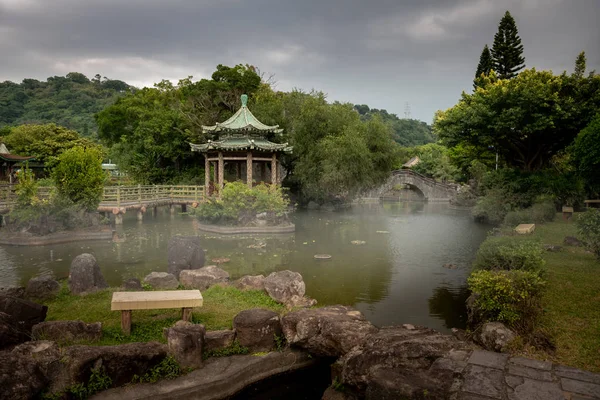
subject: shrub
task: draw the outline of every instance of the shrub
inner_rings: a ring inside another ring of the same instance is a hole
[[[89,210],[95,210],[100,202],[105,179],[105,175],[101,168],[102,158],[102,154],[100,150],[94,147],[82,148],[84,147],[74,147],[65,151],[59,156],[58,163],[52,172],[52,176],[56,184],[59,194],[84,207]]]
[[[506,201],[506,192],[501,189],[492,189],[487,191],[486,195],[478,199],[476,204],[472,211],[473,216],[477,219],[486,221],[493,224],[498,224],[502,222],[512,206]]]
[[[491,237],[484,241],[478,250],[476,259],[473,266],[475,269],[486,270],[522,270],[539,273],[545,265],[542,246],[538,242],[530,240],[526,240],[510,237]]]
[[[226,184],[223,189],[221,199],[208,199],[192,212],[196,216],[203,220],[214,223],[219,222],[240,224],[244,225],[254,220],[256,215],[260,213],[267,213],[267,221],[277,221],[285,216],[289,201],[283,190],[280,186],[274,185],[260,184],[252,188],[241,182],[232,182]]]
[[[600,209],[590,209],[579,216],[577,222],[578,230],[584,243],[588,249],[594,253],[600,261]]]
[[[548,200],[544,200],[536,204],[529,208],[516,210],[507,213],[504,219],[504,225],[510,227],[514,227],[519,224],[530,223],[540,224],[551,221],[555,218],[556,210],[554,203]]]
[[[536,272],[513,270],[511,271],[476,271],[472,273],[468,280],[469,289],[477,296],[474,305],[475,313],[482,322],[494,321],[502,322],[515,329],[523,332],[530,331],[541,309],[540,304],[541,294],[545,283]]]

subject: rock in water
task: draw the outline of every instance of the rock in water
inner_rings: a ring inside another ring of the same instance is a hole
[[[55,297],[59,293],[60,289],[60,285],[53,277],[49,276],[39,276],[31,279],[29,281],[26,288],[26,295],[28,298],[39,299],[49,299]]]
[[[94,256],[87,253],[85,253],[78,256],[72,261],[69,276],[69,288],[73,294],[79,294],[92,292],[109,287],[101,273],[100,268]]]
[[[265,279],[264,275],[260,275],[254,276],[246,275],[234,282],[235,287],[241,290],[265,290],[265,285],[264,281]]]
[[[271,298],[280,303],[285,304],[289,304],[294,296],[300,297],[300,298],[304,297],[305,291],[305,284],[302,277],[299,273],[286,270],[285,271],[275,272],[267,276],[264,281],[265,289]]]
[[[172,274],[178,279],[181,271],[184,270],[195,270],[203,267],[205,262],[205,253],[201,246],[200,238],[196,236],[173,236],[169,242],[168,247],[168,272]]]
[[[280,336],[282,333],[280,319],[278,314],[270,310],[255,308],[256,309],[244,310],[235,316],[233,322],[233,326],[235,333],[237,339],[241,345],[249,348],[253,351],[268,351],[273,350],[276,346],[275,335]]]
[[[102,324],[99,322],[87,324],[82,321],[48,321],[34,325],[32,329],[32,337],[38,340],[43,339],[53,341],[60,343],[65,343],[81,341],[88,341],[93,342],[101,339],[102,335]]]
[[[286,314],[282,319],[283,332],[290,345],[302,348],[313,354],[321,356],[338,357],[344,355],[355,346],[362,343],[368,337],[379,330],[366,320],[362,313],[353,308],[339,305],[313,309],[305,309]]]
[[[187,288],[204,290],[213,285],[220,283],[224,283],[229,281],[229,273],[218,267],[213,265],[193,270],[182,270],[180,276],[180,281],[183,286]]]
[[[123,289],[128,290],[135,291],[139,291],[143,290],[140,280],[137,278],[132,278],[125,280],[123,283]]]
[[[475,341],[485,349],[490,351],[501,352],[507,351],[509,343],[516,337],[515,333],[500,322],[490,322],[483,325],[478,333],[474,337]]]
[[[145,277],[143,281],[155,289],[177,289],[179,283],[174,275],[169,273],[163,272],[153,272]]]

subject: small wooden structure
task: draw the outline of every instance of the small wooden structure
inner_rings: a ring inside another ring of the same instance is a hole
[[[584,203],[586,204],[586,208],[600,207],[600,199],[595,199],[597,200],[585,200]]]
[[[131,318],[132,310],[159,309],[178,308],[182,308],[182,320],[191,321],[192,312],[192,308],[197,307],[201,307],[203,303],[203,299],[199,290],[177,290],[173,291],[153,291],[131,292],[114,292],[111,303],[111,311],[121,311],[121,326],[125,335],[131,334]]]
[[[0,180],[7,180],[10,184],[15,183],[16,179],[16,170],[20,164],[27,161],[34,160],[34,156],[22,156],[10,154],[6,146],[2,143],[0,143]]]
[[[211,126],[203,126],[203,132],[217,137],[203,144],[190,144],[192,151],[201,152],[205,158],[205,193],[208,197],[215,188],[220,195],[225,179],[224,175],[227,164],[235,165],[235,179],[245,179],[248,186],[252,187],[256,175],[254,166],[259,166],[257,182],[269,182],[273,184],[280,184],[281,169],[278,155],[291,152],[292,148],[286,143],[275,143],[267,138],[283,132],[278,125],[268,126],[259,121],[250,111],[247,106],[248,97],[244,93],[241,97],[241,108],[230,118],[224,122]],[[211,180],[211,166],[214,172]],[[267,166],[270,170],[270,174],[267,174]]]
[[[568,221],[572,219],[574,208],[569,206],[563,206],[562,209],[562,213],[563,219]]]

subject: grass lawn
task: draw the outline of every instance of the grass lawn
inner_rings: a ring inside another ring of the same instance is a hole
[[[547,288],[542,301],[544,311],[540,323],[540,329],[549,334],[556,346],[556,353],[552,355],[523,349],[524,354],[533,357],[550,359],[555,362],[600,373],[600,262],[590,253],[586,252],[584,248],[564,246],[563,242],[565,236],[577,236],[576,222],[565,222],[559,213],[553,222],[537,226],[533,235],[524,235],[523,238],[538,238],[542,243],[563,246],[562,252],[545,252]]]
[[[112,293],[121,289],[112,288],[85,296],[71,295],[65,284],[58,297],[54,300],[45,302],[48,307],[48,313],[46,321],[65,320],[81,320],[88,323],[97,322],[102,322],[103,337],[101,341],[93,343],[100,345],[112,345],[133,342],[155,341],[166,342],[163,336],[163,328],[172,326],[175,322],[181,318],[181,309],[137,310],[132,311],[132,326],[131,335],[127,337],[122,334],[120,323],[121,311],[110,311],[111,305]],[[193,309],[193,323],[203,323],[207,330],[231,329],[232,321],[236,314],[243,310],[253,308],[267,308],[279,313],[284,311],[285,307],[272,300],[266,293],[259,291],[241,291],[232,287],[214,286],[202,292],[203,300],[203,307]]]

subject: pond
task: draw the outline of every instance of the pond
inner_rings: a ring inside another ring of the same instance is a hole
[[[207,265],[215,258],[228,257],[230,262],[220,265],[235,279],[245,275],[269,274],[274,271],[289,269],[301,273],[306,283],[307,293],[321,304],[336,304],[353,305],[364,313],[369,320],[379,326],[406,323],[423,325],[443,331],[465,325],[464,303],[466,296],[465,284],[471,262],[488,228],[473,222],[468,211],[455,210],[442,203],[396,202],[361,206],[339,213],[300,211],[295,214],[296,232],[292,234],[221,236],[200,231],[196,220],[184,214],[171,215],[167,207],[159,208],[156,217],[148,211],[143,222],[138,222],[134,213],[126,214],[123,225],[117,228],[121,240],[117,242],[103,241],[83,242],[35,247],[0,246],[0,287],[24,284],[34,275],[53,273],[59,278],[67,278],[71,260],[78,254],[86,252],[94,254],[108,283],[114,287],[130,276],[142,278],[151,271],[167,271],[167,244],[172,235],[200,235],[207,251]],[[314,254],[330,254],[330,260],[316,260]],[[455,269],[444,268],[443,264],[454,264]],[[358,245],[351,241],[365,241]]]

